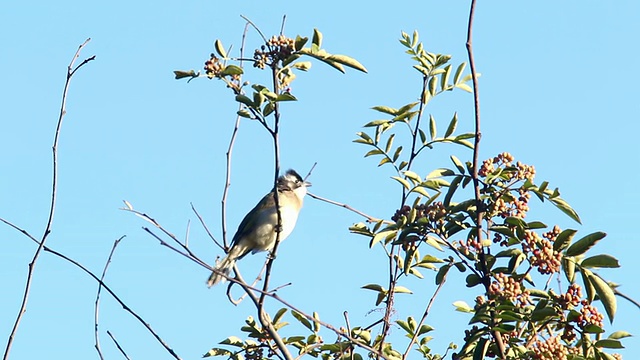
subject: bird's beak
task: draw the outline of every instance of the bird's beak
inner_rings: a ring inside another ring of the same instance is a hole
[[[307,181],[304,181],[304,185],[307,187],[311,187],[312,185],[313,184]]]

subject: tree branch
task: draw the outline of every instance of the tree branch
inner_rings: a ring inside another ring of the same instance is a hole
[[[100,282],[101,282],[98,286],[95,303],[94,316],[94,327],[95,347],[101,360],[105,359],[104,358],[101,350],[99,338],[99,303],[102,286],[101,284],[105,276],[116,248],[120,242],[126,235],[124,235],[119,238],[115,240],[104,267],[103,272],[100,278]]]
[[[67,69],[67,73],[57,125],[52,148],[53,158],[53,168],[52,181],[51,202],[49,212],[48,220],[45,227],[44,233],[31,261],[28,266],[28,272],[22,300],[21,306],[8,339],[3,358],[5,360],[9,358],[10,351],[16,334],[23,316],[26,311],[29,296],[35,267],[52,227],[55,209],[57,194],[57,171],[58,164],[57,159],[58,153],[57,148],[63,120],[66,113],[66,102],[69,86],[72,78],[76,71],[89,62],[95,59],[95,56],[91,56],[75,67],[73,67],[81,51],[91,39],[88,39],[79,46],[70,63]]]

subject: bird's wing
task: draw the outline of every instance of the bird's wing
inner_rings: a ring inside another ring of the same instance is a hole
[[[232,240],[231,246],[235,244],[246,235],[252,231],[255,226],[256,220],[260,219],[259,213],[267,209],[275,207],[275,200],[272,191],[270,193],[264,196],[261,200],[244,218],[238,227],[238,229]]]

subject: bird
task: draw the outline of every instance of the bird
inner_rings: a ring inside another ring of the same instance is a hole
[[[277,231],[278,217],[276,207],[275,194],[277,190],[281,221],[279,241],[285,240],[292,232],[296,224],[298,216],[303,204],[303,200],[311,183],[305,181],[294,169],[289,169],[285,174],[279,177],[273,190],[263,197],[259,203],[243,218],[232,240],[230,249],[227,254],[215,267],[207,282],[208,288],[224,281],[237,261],[245,256],[250,252],[254,254],[258,252],[272,250],[276,242],[278,232]]]

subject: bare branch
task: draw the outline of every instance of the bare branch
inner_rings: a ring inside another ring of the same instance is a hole
[[[346,204],[341,203],[328,199],[319,196],[309,192],[308,191],[307,195],[317,200],[323,201],[337,206],[342,207],[355,213],[367,219],[368,222],[377,222],[382,220],[383,219],[376,218],[368,215]],[[384,223],[391,224],[393,223],[384,219]]]
[[[52,148],[53,158],[52,186],[51,197],[48,220],[46,224],[45,229],[38,247],[28,267],[28,273],[23,296],[21,306],[8,339],[3,358],[4,360],[8,359],[13,342],[23,316],[26,310],[35,267],[52,227],[57,196],[57,180],[58,164],[57,159],[58,153],[57,149],[61,128],[66,111],[66,103],[69,86],[72,78],[76,71],[89,62],[95,59],[95,55],[86,59],[75,68],[74,65],[81,51],[91,39],[88,39],[79,46],[70,63],[67,69],[67,73],[57,125]]]
[[[223,250],[225,249],[225,247],[217,241],[208,228],[206,224],[203,219],[194,206],[192,202],[191,207],[194,212],[198,218],[201,224],[209,236],[215,244]]]
[[[117,341],[114,336],[110,331],[107,331],[107,333],[115,344],[118,349],[122,354],[125,358],[125,359],[130,360],[130,359],[126,353]]]
[[[116,248],[120,242],[126,235],[124,235],[119,238],[115,240],[104,267],[103,272],[100,278],[100,282],[98,286],[95,303],[94,318],[94,327],[95,347],[100,359],[104,359],[100,346],[99,335],[99,303],[102,286],[101,284],[105,276]]]
[[[417,339],[420,329],[424,323],[437,296],[444,285],[446,281],[446,274],[445,276],[435,290],[433,295],[430,299],[421,319],[417,326],[414,334],[402,358],[407,360],[410,349],[413,345]]]
[[[75,260],[46,246],[42,246],[42,249],[47,252],[57,256],[69,262],[80,269],[96,281],[122,306],[124,310],[128,312],[142,324],[165,349],[168,352],[177,360],[181,359],[147,323],[125,303],[120,298],[112,289],[92,272]],[[4,219],[0,218],[1,221],[18,231],[22,233],[37,244],[40,246],[41,242],[25,230]]]

